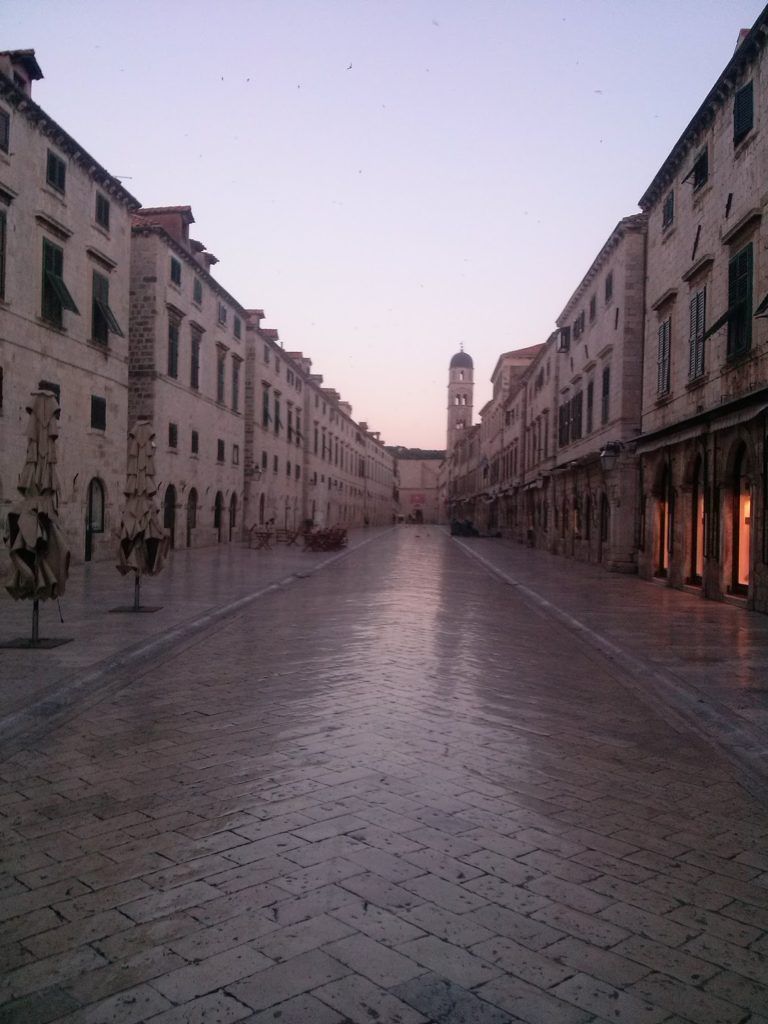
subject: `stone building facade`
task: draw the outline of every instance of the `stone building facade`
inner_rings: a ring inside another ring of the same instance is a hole
[[[387,450],[395,457],[398,494],[399,517],[407,522],[433,524],[446,521],[441,507],[440,474],[446,452],[395,447]]]
[[[60,403],[60,439],[57,450],[60,485],[60,519],[75,562],[113,555],[125,482],[127,449],[130,217],[140,204],[89,153],[32,100],[32,86],[42,75],[32,50],[0,53],[0,521],[18,496],[15,486],[25,458],[29,395],[42,386],[57,393]]]
[[[139,418],[151,419],[155,429],[155,463],[163,523],[174,547],[192,547],[241,539],[244,493],[243,461],[245,444],[244,413],[245,309],[212,277],[210,270],[217,259],[188,234],[194,219],[190,206],[141,209],[133,215],[131,260],[130,379],[129,423]]]
[[[369,430],[366,423],[353,421],[351,406],[334,389],[324,386],[322,375],[312,372],[312,361],[301,352],[282,349],[277,330],[262,327],[263,310],[250,310],[247,316],[245,490],[247,526],[273,524],[279,528],[296,529],[309,522],[318,527],[337,525],[349,527],[390,523],[394,509],[394,462],[377,433]]]
[[[642,469],[639,567],[643,577],[664,580],[671,586],[695,588],[702,596],[743,601],[753,608],[768,612],[768,413],[768,271],[765,179],[768,166],[768,62],[766,51],[767,9],[744,39],[639,201],[648,218],[648,263],[642,427],[638,448]]]

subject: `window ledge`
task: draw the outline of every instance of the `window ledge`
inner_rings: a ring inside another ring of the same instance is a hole
[[[110,354],[109,353],[109,346],[108,342],[103,342],[93,338],[88,338],[87,342],[89,346],[102,352],[106,355]]]
[[[662,245],[666,244],[675,233],[676,231],[676,225],[674,221],[667,227],[662,227],[662,234],[661,241]]]
[[[91,225],[92,229],[96,231],[106,239],[111,240],[110,230],[97,222],[98,221],[92,220]]]
[[[687,391],[694,391],[705,385],[709,380],[709,372],[704,372],[695,378],[689,379],[685,386]]]
[[[662,395],[656,396],[654,402],[656,408],[661,407],[671,402],[673,397],[671,392]]]
[[[106,427],[100,428],[91,426],[87,428],[86,433],[90,435],[95,435],[103,437],[106,435]]]
[[[168,446],[165,453],[173,455],[178,455],[178,448],[175,448]]]
[[[733,148],[733,159],[736,160],[740,159],[744,153],[750,149],[755,139],[759,134],[756,128],[753,126],[744,138],[737,143]]]
[[[56,190],[48,184],[41,186],[41,191],[53,198],[65,208],[67,205],[65,195],[66,194]]]
[[[35,318],[38,324],[56,333],[63,335],[68,335],[67,329],[61,325],[57,325],[46,319],[40,316]]]
[[[692,198],[693,202],[692,207],[695,212],[702,204],[703,200],[712,190],[713,186],[711,177],[692,193]]]

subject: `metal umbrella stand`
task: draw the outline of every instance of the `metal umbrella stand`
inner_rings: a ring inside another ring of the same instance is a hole
[[[70,642],[71,638],[39,638],[39,604],[41,600],[60,597],[64,592],[69,570],[70,553],[58,521],[59,486],[56,471],[56,441],[58,437],[60,409],[57,396],[48,390],[33,391],[28,413],[26,460],[19,478],[18,490],[22,497],[8,515],[4,541],[9,550],[13,576],[5,588],[15,600],[32,600],[32,633],[30,638],[20,638],[0,643],[1,648],[49,649]]]
[[[122,511],[117,569],[123,575],[134,574],[134,591],[133,604],[110,609],[111,612],[157,612],[161,606],[142,606],[140,598],[142,577],[156,575],[161,571],[169,548],[169,539],[164,533],[155,501],[157,490],[154,465],[155,433],[150,421],[139,419],[129,433],[128,464],[125,505]]]

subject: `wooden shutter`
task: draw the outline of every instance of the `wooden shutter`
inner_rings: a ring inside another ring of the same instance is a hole
[[[658,328],[657,382],[657,395],[664,395],[668,393],[670,384],[670,320],[666,319]]]
[[[736,93],[734,100],[733,135],[735,146],[751,131],[753,125],[753,83],[752,80]]]
[[[704,371],[704,345],[705,321],[706,289],[704,288],[694,294],[690,302],[689,355],[689,378],[694,379],[702,375]]]

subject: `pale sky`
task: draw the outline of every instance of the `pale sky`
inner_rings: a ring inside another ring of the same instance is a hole
[[[34,85],[34,99],[146,206],[191,204],[196,221],[192,233],[221,260],[214,275],[245,307],[262,307],[285,348],[307,353],[317,371],[387,443],[438,448],[445,445],[447,367],[462,342],[475,361],[475,409],[490,397],[489,376],[500,352],[545,341],[559,313],[619,218],[636,212],[638,199],[732,54],[740,28],[752,26],[762,7],[751,0],[222,0],[1,0],[2,49],[33,47],[46,78]]]

